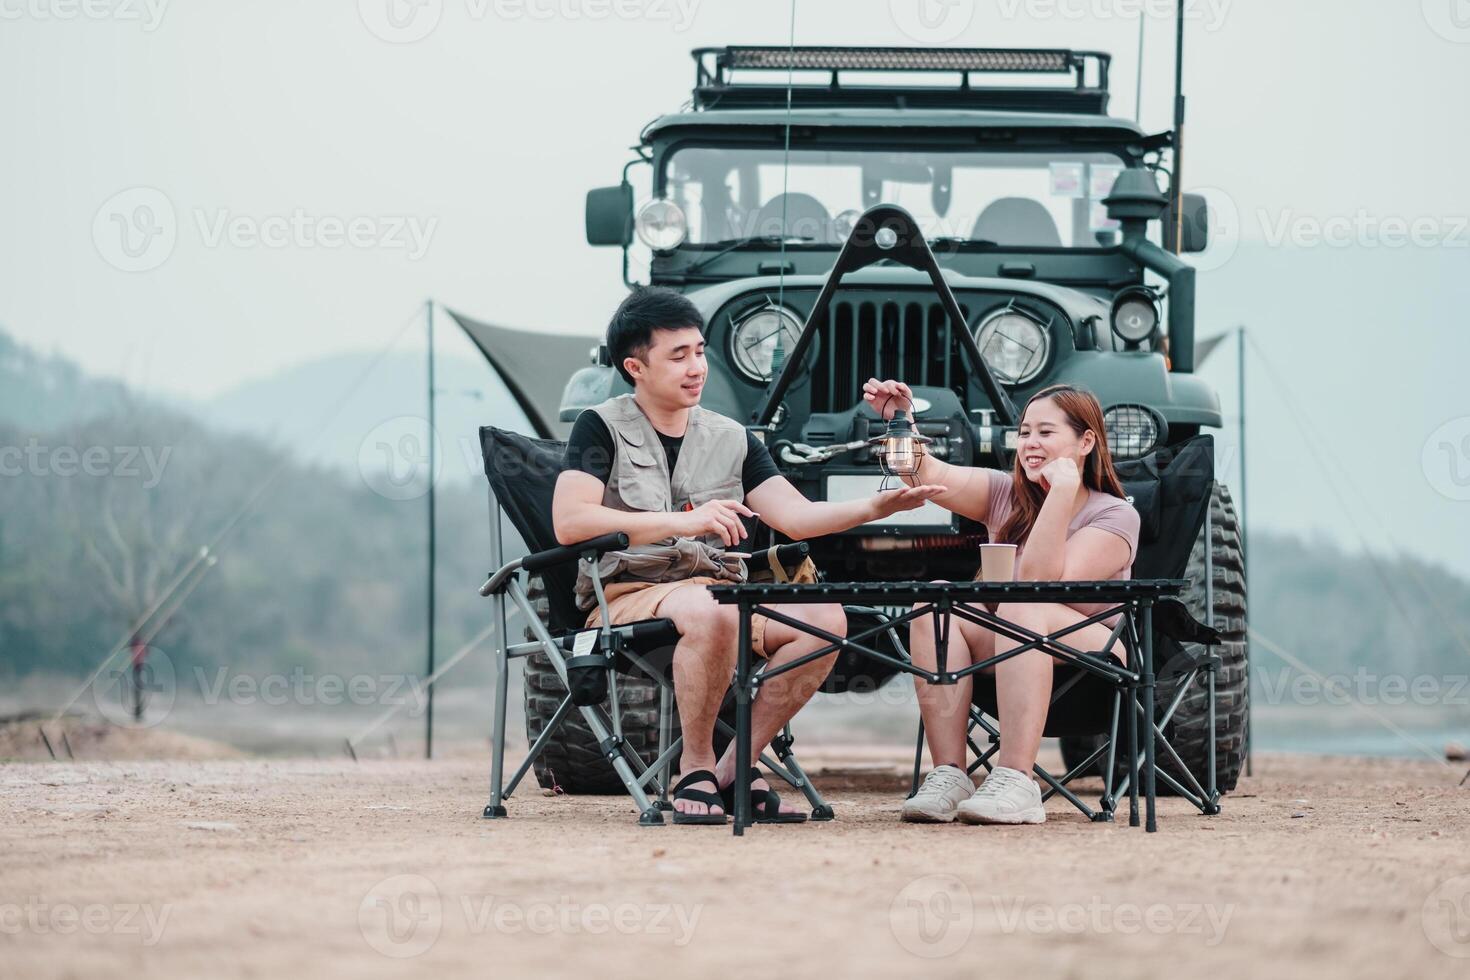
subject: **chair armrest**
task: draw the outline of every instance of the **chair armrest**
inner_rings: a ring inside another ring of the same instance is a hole
[[[810,555],[810,544],[804,541],[799,541],[778,546],[776,550],[776,561],[786,568],[799,564]]]
[[[513,574],[519,569],[534,572],[579,559],[585,554],[592,553],[598,556],[608,551],[626,549],[629,545],[628,535],[623,532],[614,532],[571,545],[560,546],[531,554],[512,561],[493,573],[479,590],[479,595],[487,597],[502,591]]]
[[[625,549],[629,547],[629,538],[625,532],[614,532],[571,545],[565,545],[528,555],[522,559],[521,566],[531,573],[578,559],[588,552],[594,552],[597,557],[608,551]]]

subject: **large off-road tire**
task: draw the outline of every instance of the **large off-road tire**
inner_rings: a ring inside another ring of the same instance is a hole
[[[625,788],[597,745],[579,710],[574,708],[533,765],[538,784],[546,789],[558,785],[569,794],[624,794]],[[618,674],[618,690],[624,739],[647,763],[656,757],[658,748],[659,686],[647,678]],[[544,731],[567,691],[545,653],[537,653],[524,659],[523,698],[528,746]],[[531,577],[527,594],[542,623],[547,624],[548,608],[539,575]],[[671,738],[678,738],[679,728],[676,713],[672,722]],[[535,639],[529,625],[525,630],[526,640]],[[603,710],[609,709],[605,700]]]
[[[1228,489],[1216,482],[1210,499],[1210,563],[1213,573],[1213,625],[1222,635],[1222,642],[1214,648],[1222,662],[1216,678],[1216,729],[1215,740],[1217,789],[1226,793],[1235,787],[1244,761],[1248,737],[1249,699],[1248,647],[1245,629],[1246,601],[1245,565],[1238,521]],[[1207,786],[1208,740],[1208,697],[1202,676],[1188,690],[1165,730],[1166,737],[1202,787]],[[1206,605],[1206,540],[1203,526],[1192,550],[1185,575],[1191,585],[1182,597],[1197,620],[1210,623]],[[1100,741],[1090,737],[1071,737],[1060,740],[1063,757],[1067,770],[1081,762]],[[1176,694],[1181,677],[1161,675],[1157,678],[1156,707],[1161,714]],[[1179,778],[1177,767],[1166,757],[1161,757],[1162,768]],[[1165,784],[1158,782],[1159,793],[1169,792]],[[1186,643],[1186,649],[1197,652],[1198,646]]]

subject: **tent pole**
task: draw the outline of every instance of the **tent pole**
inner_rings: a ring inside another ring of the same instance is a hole
[[[427,503],[427,668],[425,676],[433,677],[435,670],[436,581],[436,491],[435,484],[436,448],[434,319],[434,302],[431,297],[426,303],[427,349],[428,486]],[[431,686],[427,693],[425,747],[426,759],[432,759],[433,741],[433,706],[434,692]]]
[[[1175,61],[1174,142],[1172,187],[1168,227],[1166,231],[1167,240],[1165,248],[1177,255],[1182,253],[1182,198],[1183,194],[1182,169],[1186,100],[1183,91],[1183,76],[1185,9],[1187,0],[1178,0],[1176,7],[1176,56]]]
[[[1242,324],[1237,327],[1237,360],[1239,417],[1238,448],[1240,459],[1240,474],[1239,501],[1237,511],[1243,569],[1248,589],[1251,581],[1248,568],[1249,552],[1246,513],[1247,478],[1246,437],[1246,326]],[[1253,737],[1248,699],[1246,716],[1247,722],[1245,752],[1245,767],[1247,776],[1253,775]],[[1245,618],[1247,631],[1249,627],[1249,601],[1247,601]]]

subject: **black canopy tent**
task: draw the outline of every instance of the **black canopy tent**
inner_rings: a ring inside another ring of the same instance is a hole
[[[447,309],[448,314],[464,331],[494,369],[524,412],[537,437],[544,439],[565,438],[571,423],[560,421],[559,414],[562,392],[573,373],[591,362],[591,352],[602,340],[600,335],[584,334],[574,335],[515,329],[481,322],[452,309]]]

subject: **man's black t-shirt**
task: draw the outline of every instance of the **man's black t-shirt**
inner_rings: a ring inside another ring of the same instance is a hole
[[[580,414],[569,436],[564,461],[565,468],[585,472],[606,484],[611,474],[616,448],[612,434],[601,416],[589,409]],[[779,472],[766,446],[747,430],[747,452],[742,471],[743,492],[747,494]],[[675,467],[684,437],[671,437],[655,429],[665,453],[670,474]]]

